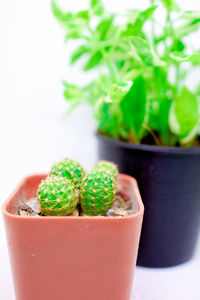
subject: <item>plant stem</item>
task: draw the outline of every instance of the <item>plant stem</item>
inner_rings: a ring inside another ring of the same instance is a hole
[[[108,71],[113,82],[117,81],[116,80],[116,76],[115,71],[112,65],[112,63],[107,54],[105,50],[106,49],[102,49],[101,51],[105,59],[106,65],[108,69]]]
[[[132,127],[130,130],[129,137],[129,141],[130,143],[134,143],[135,141],[135,135],[134,130]]]
[[[176,96],[178,96],[180,90],[180,86],[181,72],[181,68],[180,64],[177,64],[176,67]]]
[[[113,67],[111,62],[110,62],[108,58],[107,62],[107,66],[111,77],[113,82],[116,82],[116,76],[115,71]]]
[[[154,140],[156,145],[158,146],[162,146],[162,145],[160,141],[157,137],[156,135],[151,128],[144,123],[142,124],[145,129],[151,134]]]

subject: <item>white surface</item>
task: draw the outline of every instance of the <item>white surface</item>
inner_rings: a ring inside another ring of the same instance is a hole
[[[0,7],[0,129],[0,205],[24,175],[31,173],[47,171],[53,162],[66,156],[75,158],[81,161],[86,168],[90,168],[96,159],[96,147],[93,132],[95,125],[88,108],[81,108],[69,118],[65,119],[66,105],[62,96],[62,79],[74,79],[83,80],[83,75],[77,75],[76,70],[71,71],[68,67],[67,53],[69,48],[63,45],[63,34],[51,14],[50,1],[46,0],[41,1],[19,0],[0,0]],[[200,259],[197,254],[190,263],[174,268],[159,270],[137,268],[135,278],[133,300],[199,300],[200,296],[198,284],[200,276]],[[0,216],[0,300],[14,300],[14,296],[6,245],[1,214]],[[120,9],[127,3],[128,8],[133,1],[124,1],[119,3],[115,0],[109,0],[107,5]],[[73,0],[73,8],[83,7],[87,1]],[[196,1],[189,1],[191,7]],[[185,6],[188,1],[184,0]]]

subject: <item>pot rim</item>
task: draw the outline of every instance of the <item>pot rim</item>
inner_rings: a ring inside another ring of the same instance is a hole
[[[116,145],[122,148],[126,148],[148,152],[157,152],[170,154],[174,154],[189,155],[194,154],[199,155],[200,153],[200,147],[197,146],[193,147],[187,147],[189,148],[184,147],[166,146],[149,145],[145,144],[133,144],[129,142],[122,141],[106,136],[98,132],[96,132],[97,139],[98,138],[104,140],[114,145]]]
[[[13,214],[8,211],[8,207],[13,198],[17,193],[21,187],[21,186],[25,184],[26,180],[30,179],[34,177],[45,177],[49,174],[45,173],[38,173],[30,175],[29,175],[23,178],[21,181],[10,195],[4,202],[2,206],[2,212],[4,216],[14,220],[36,221],[43,222],[44,220],[55,221],[55,222],[59,221],[64,220],[68,222],[72,220],[82,220],[82,222],[90,221],[91,222],[95,220],[102,221],[100,222],[107,220],[105,221],[111,222],[115,221],[122,222],[128,219],[134,219],[144,214],[144,207],[139,190],[137,182],[135,178],[129,175],[123,174],[119,174],[119,178],[127,180],[130,184],[134,186],[134,190],[136,195],[137,202],[139,209],[137,213],[125,217],[121,217],[93,216],[83,216],[85,217],[79,216],[47,216],[43,217],[33,216],[21,216]]]

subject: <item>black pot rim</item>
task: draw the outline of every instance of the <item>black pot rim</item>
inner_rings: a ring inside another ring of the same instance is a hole
[[[96,132],[97,139],[98,138],[104,140],[110,143],[114,144],[119,147],[126,148],[143,151],[150,152],[170,153],[171,154],[189,155],[194,154],[199,155],[200,153],[200,147],[187,147],[189,148],[184,147],[164,146],[149,145],[143,144],[133,144],[128,142],[120,141],[116,139],[106,136],[98,132]]]

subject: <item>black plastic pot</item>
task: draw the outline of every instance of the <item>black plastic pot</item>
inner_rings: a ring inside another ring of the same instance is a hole
[[[97,134],[98,144],[98,153],[99,159],[111,160],[119,165],[120,172],[132,175],[137,178],[145,209],[145,213],[138,257],[138,265],[149,267],[167,267],[176,265],[188,261],[193,255],[198,236],[200,225],[200,147],[184,148],[164,147],[145,145],[136,145],[119,141]]]

